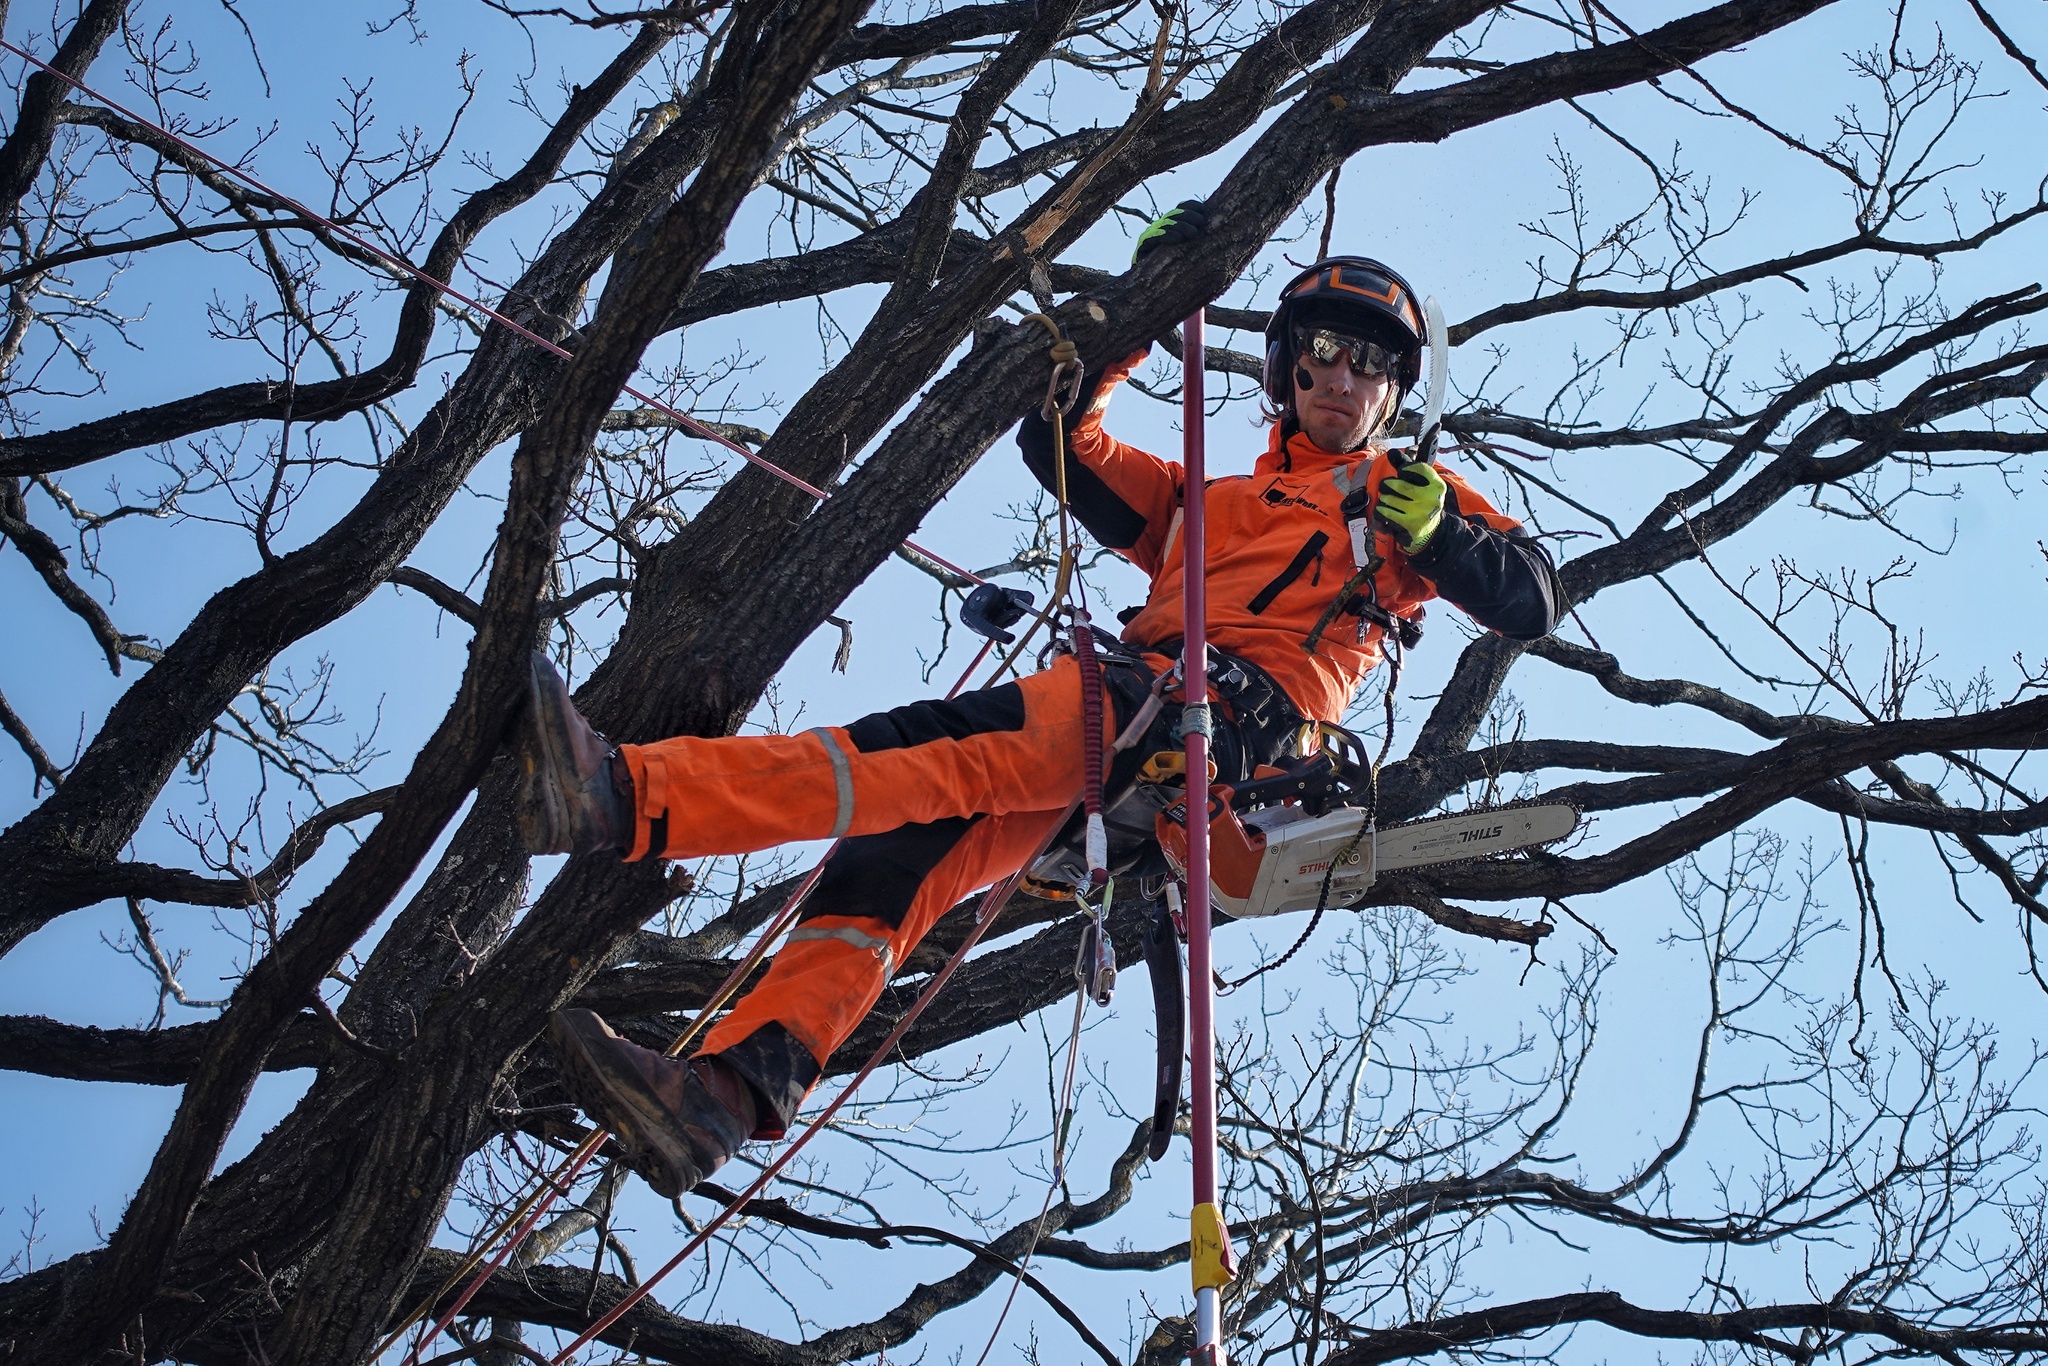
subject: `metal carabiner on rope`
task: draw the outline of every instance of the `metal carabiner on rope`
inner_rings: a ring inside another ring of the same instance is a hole
[[[1075,343],[1064,336],[1055,320],[1046,313],[1033,313],[1025,316],[1022,322],[1037,321],[1045,327],[1053,339],[1048,355],[1053,364],[1045,398],[1040,409],[1040,417],[1049,422],[1071,413],[1080,395],[1085,368],[1080,361]]]
[[[1077,348],[1071,340],[1061,339],[1055,343],[1050,352],[1054,365],[1049,380],[1046,396],[1041,408],[1041,415],[1047,422],[1071,413],[1080,396],[1085,368],[1078,358]]]
[[[1114,944],[1107,930],[1106,920],[1113,897],[1114,880],[1105,885],[1100,904],[1090,904],[1083,889],[1076,888],[1076,903],[1088,918],[1077,950],[1074,973],[1077,984],[1097,1005],[1108,1006],[1112,1001],[1117,975]]]

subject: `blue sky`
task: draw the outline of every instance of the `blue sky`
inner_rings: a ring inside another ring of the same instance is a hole
[[[1345,169],[1336,244],[1392,260],[1456,320],[1529,291],[1538,241],[1525,227],[1561,206],[1553,160],[1560,141],[1582,165],[1593,219],[1634,211],[1648,196],[1642,166],[1559,109],[1425,146],[1369,150]],[[271,90],[224,14],[180,11],[175,32],[198,44],[216,103],[252,130],[276,125],[258,164],[280,188],[316,191],[321,179],[304,148],[326,136],[345,82],[374,72],[381,119],[438,128],[459,98],[449,74],[466,47],[481,84],[463,136],[505,165],[531,143],[536,125],[511,99],[537,57],[512,27],[449,4],[423,7],[426,42],[364,35],[361,15],[318,6],[251,12]],[[2013,652],[2040,649],[2039,467],[2010,490],[1985,471],[1956,477],[1966,496],[1915,510],[1914,530],[1942,556],[1859,526],[1784,507],[1715,553],[1731,577],[1787,553],[1814,569],[1912,559],[1919,571],[1892,599],[1948,671],[2011,682]],[[1669,887],[1652,878],[1573,905],[1620,949],[1601,987],[1602,1032],[1574,1119],[1556,1146],[1592,1174],[1624,1167],[1670,1135],[1703,1008],[1695,950],[1665,941],[1676,924]],[[36,1202],[44,1211],[38,1263],[91,1246],[134,1187],[176,1102],[173,1091],[0,1075],[0,1247]],[[1678,143],[1718,215],[1754,190],[1749,219],[1713,250],[1723,265],[1846,234],[1849,218],[1836,184],[1738,120],[1700,118],[1651,91],[1631,91],[1589,105],[1657,159]],[[416,595],[391,589],[285,656],[303,674],[324,654],[339,663],[335,699],[354,730],[376,717],[379,760],[364,783],[392,782],[443,710],[463,663],[467,636]],[[1952,983],[1951,1009],[1999,1022],[2021,1058],[2040,1014],[2006,901],[1985,878],[1968,884],[1983,925],[1959,911],[1923,837],[1891,835],[1873,859],[1888,904],[1893,958]],[[937,639],[931,582],[892,560],[846,603],[857,637],[848,673],[829,671],[837,637],[826,631],[801,649],[777,683],[780,725],[838,721],[926,692],[920,660]],[[12,648],[0,662],[0,688],[60,756],[91,731],[121,686],[17,556],[0,549],[0,595]],[[0,1009],[115,1027],[147,1022],[156,996],[146,973],[102,943],[127,927],[120,906],[67,915],[0,962]],[[139,356],[115,356],[111,392],[45,408],[51,425],[135,406],[248,373],[246,355],[195,344],[216,275],[168,255],[137,266]],[[1730,99],[1820,137],[1858,92],[1841,55],[1889,35],[1882,8],[1853,2],[1706,68]],[[255,566],[245,539],[227,529],[131,520],[106,539],[101,594],[123,628],[168,641],[213,589]],[[1983,159],[1953,181],[1967,222],[1979,183],[2030,196],[2039,171],[2040,91],[1963,18],[1913,7],[1905,30],[1924,45],[1937,18],[2003,98],[1969,110],[1952,160]],[[1583,611],[1583,626],[1638,676],[1699,678],[1783,711],[1802,697],[1744,682],[1652,586],[1606,594]],[[1457,1035],[1494,1042],[1534,1026],[1589,938],[1568,924],[1529,974],[1522,955],[1492,944],[1453,943],[1472,971],[1440,993]],[[1750,738],[1711,718],[1630,708],[1538,661],[1526,661],[1512,683],[1533,734],[1750,747]],[[1502,1295],[1604,1284],[1666,1302],[1690,1289],[1697,1259],[1675,1251],[1631,1261],[1498,1237],[1477,1255]],[[998,1072],[927,1123],[953,1152],[1006,1127],[1015,1102],[1030,1134],[1045,1129],[1045,1045],[1035,1022],[936,1062],[957,1069],[1007,1044]],[[691,362],[742,348],[763,360],[741,391],[786,408],[820,367],[813,308],[797,303],[699,326],[686,339]],[[920,540],[972,566],[1006,558],[1012,531],[998,516],[1031,489],[1004,441],[929,516]],[[1811,356],[1827,280],[1868,280],[1868,263],[1850,261],[1748,291],[1760,312],[1739,363],[1764,381],[1783,356]],[[875,1264],[830,1254],[813,1282],[789,1272],[808,1313],[827,1324],[851,1321],[958,1261],[954,1254],[904,1255],[889,1291],[874,1289]],[[1143,984],[1128,981],[1114,1007],[1092,1014],[1085,1054],[1127,1108],[1143,1108],[1151,1042]],[[1544,476],[1604,506],[1638,514],[1684,473],[1629,450],[1552,460]],[[433,530],[412,561],[460,583],[495,530],[502,452]],[[1678,328],[1640,341],[1593,410],[1610,422],[1645,400],[1654,416],[1683,414],[1686,400],[1661,367],[1698,349]],[[1560,381],[1573,343],[1596,344],[1606,321],[1579,319],[1498,333],[1517,407]],[[1186,1293],[1183,1273],[1121,1278],[1056,1266],[1045,1273],[1115,1344],[1140,1291],[1171,1307]],[[1948,269],[1942,287],[1957,302],[2034,280],[2042,230],[2032,225]],[[1319,962],[1357,927],[1332,916],[1311,952],[1270,980],[1285,1025],[1350,1003]],[[1671,580],[1758,667],[1796,679],[1798,666],[1699,571]],[[1144,1246],[1178,1238],[1185,1172],[1178,1147],[1111,1231]],[[186,984],[206,996],[234,956],[207,911],[155,908],[166,943],[190,950]],[[1460,636],[1443,610],[1401,689],[1409,735],[1455,659]],[[576,80],[610,52],[606,41],[547,29],[533,81],[549,108],[558,65]],[[1174,410],[1127,392],[1111,411],[1114,431],[1164,454],[1179,444]],[[1236,403],[1210,421],[1211,466],[1229,473],[1264,444],[1249,404]],[[266,1076],[230,1148],[237,1156],[292,1103],[303,1076]],[[1854,965],[1854,932],[1831,936],[1800,969],[1806,990],[1841,992]],[[540,207],[486,238],[479,268],[501,278],[546,220]],[[1084,1119],[1076,1168],[1086,1186],[1129,1130],[1095,1109]],[[1225,935],[1218,948],[1226,972],[1284,947],[1298,927],[1288,923]],[[1206,192],[1250,138],[1150,188],[1161,204]],[[772,1301],[741,1277],[714,1312],[789,1334]],[[71,481],[79,496],[112,502],[105,480],[140,488],[154,471],[128,455]],[[1769,824],[1824,859],[1839,830],[1812,812],[1781,811]],[[761,214],[750,210],[729,234],[729,260],[788,248]],[[996,1306],[985,1301],[943,1320],[933,1341],[977,1350]],[[1125,230],[1105,225],[1066,258],[1116,270],[1129,252]],[[649,1249],[663,1245],[673,1219],[636,1184],[625,1208]],[[898,1218],[952,1219],[942,1200],[897,1177],[889,1200]],[[0,821],[28,810],[26,764],[0,750]],[[1068,1354],[1062,1327],[1023,1301],[1004,1332],[1016,1342],[1035,1324],[1054,1358]],[[352,488],[343,475],[302,511],[290,534],[309,537]],[[135,857],[177,862],[183,844],[155,817],[136,838]],[[1018,1199],[1035,1208],[1041,1147],[1012,1152]],[[1854,897],[1838,865],[1818,883],[1830,916],[1853,918]],[[861,288],[829,301],[849,327],[880,293]],[[1488,362],[1468,347],[1454,358],[1454,384],[1470,389]],[[2016,36],[2048,39],[2039,14],[2008,4]],[[1120,119],[1121,108],[1060,105],[1063,122]],[[1126,570],[1100,579],[1119,606],[1143,590]],[[299,878],[317,888],[344,852],[334,847]],[[1605,848],[1635,826],[1603,817],[1592,838]],[[174,785],[160,810],[191,812],[198,794]],[[1548,508],[1548,529],[1590,531],[1585,520]],[[1226,1002],[1226,1024],[1255,1019],[1253,1000]],[[1314,234],[1262,257],[1306,259]],[[123,63],[110,53],[92,77],[113,86]],[[17,10],[5,32],[19,42],[34,26]],[[1268,297],[1240,287],[1225,303],[1265,305]],[[1064,1031],[1066,1004],[1048,1011],[1044,1031]],[[1590,1333],[1592,1352],[1628,1350]],[[667,338],[649,363],[677,357]]]

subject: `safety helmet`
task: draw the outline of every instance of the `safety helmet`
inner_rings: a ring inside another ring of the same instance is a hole
[[[1377,260],[1355,256],[1335,256],[1320,261],[1297,275],[1285,287],[1267,325],[1263,383],[1266,396],[1278,409],[1285,410],[1292,400],[1296,365],[1293,336],[1297,325],[1316,324],[1353,328],[1397,352],[1400,357],[1392,376],[1402,393],[1411,392],[1419,382],[1426,328],[1420,304],[1412,287],[1401,275]]]

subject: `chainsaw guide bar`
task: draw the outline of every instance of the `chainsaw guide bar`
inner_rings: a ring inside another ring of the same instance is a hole
[[[1551,843],[1569,836],[1577,826],[1578,811],[1562,803],[1485,809],[1379,830],[1375,844],[1375,863],[1379,871],[1475,858]]]
[[[1343,805],[1315,817],[1292,803],[1237,814],[1225,808],[1211,812],[1212,894],[1219,909],[1233,918],[1257,918],[1323,906],[1346,907],[1361,902],[1379,872],[1483,858],[1554,842],[1567,837],[1578,827],[1578,811],[1560,803],[1473,810],[1371,832],[1366,829],[1367,812]],[[1185,835],[1162,820],[1160,842],[1176,870],[1184,870]]]

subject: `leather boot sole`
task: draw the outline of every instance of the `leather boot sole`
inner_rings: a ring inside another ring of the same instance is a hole
[[[658,1194],[672,1199],[694,1187],[708,1173],[701,1168],[674,1115],[639,1074],[620,1062],[612,1043],[614,1037],[595,1013],[581,1008],[556,1011],[549,1022],[549,1034],[563,1069],[565,1082],[577,1104],[611,1131],[628,1166],[641,1175]]]
[[[584,853],[606,848],[624,849],[631,841],[631,811],[612,809],[625,799],[608,772],[610,743],[577,713],[568,686],[543,653],[535,652],[529,659],[529,702],[515,749],[522,773],[516,803],[516,822],[529,854]]]
[[[518,752],[522,774],[516,813],[518,827],[530,854],[568,852],[571,840],[570,817],[558,775],[574,773],[573,750],[557,692],[537,655],[529,661],[530,678],[528,711]]]

